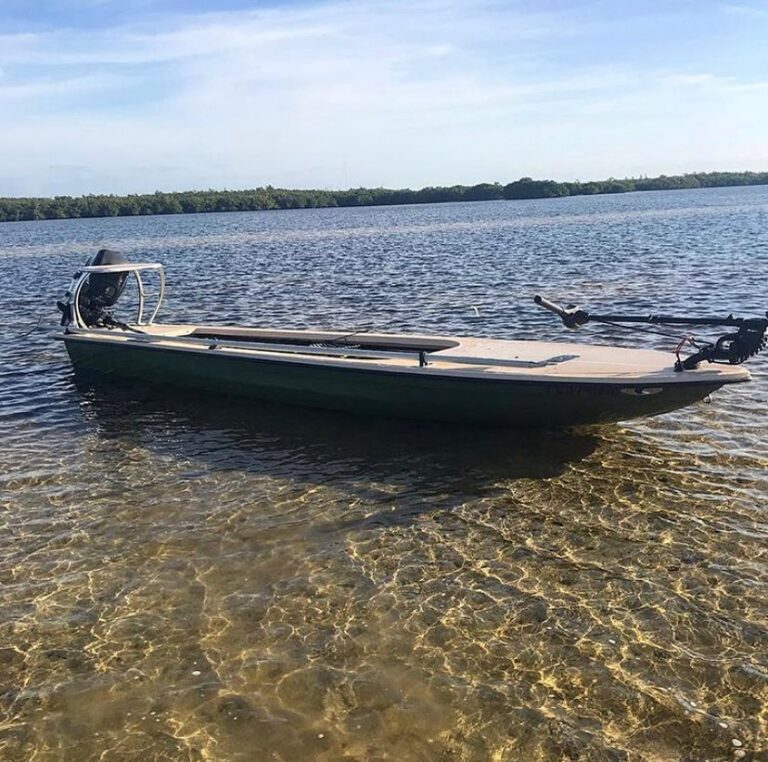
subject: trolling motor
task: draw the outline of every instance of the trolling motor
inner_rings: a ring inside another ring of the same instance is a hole
[[[115,323],[111,310],[125,289],[126,282],[129,272],[93,273],[89,274],[87,281],[80,290],[78,298],[78,307],[81,318],[87,327],[104,326]],[[120,265],[128,262],[118,251],[101,249],[96,255],[88,259],[85,266]],[[61,325],[66,326],[74,322],[73,303],[73,287],[84,273],[78,271],[73,277],[73,285],[65,295],[66,301],[56,303],[62,314]]]
[[[572,304],[565,308],[546,299],[540,295],[536,295],[533,302],[559,316],[566,328],[577,329],[590,322],[599,322],[609,324],[644,323],[658,325],[697,325],[734,327],[736,331],[722,335],[713,342],[700,344],[691,336],[684,336],[676,350],[677,360],[674,367],[676,371],[695,369],[702,362],[726,364],[740,364],[764,350],[768,344],[766,333],[768,329],[768,311],[765,318],[708,317],[686,318],[658,315],[639,316],[592,314]],[[682,359],[680,351],[686,342],[698,351]]]

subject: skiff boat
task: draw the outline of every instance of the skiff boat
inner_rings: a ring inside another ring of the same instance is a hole
[[[592,322],[727,326],[730,331],[709,344],[684,336],[676,352],[576,344],[463,337],[318,330],[269,329],[226,325],[193,325],[156,322],[166,286],[162,264],[129,263],[117,252],[102,250],[76,273],[63,301],[59,303],[66,347],[75,369],[160,384],[298,405],[405,418],[519,426],[567,426],[619,421],[669,412],[703,399],[722,386],[746,382],[751,375],[739,365],[765,347],[768,318],[692,318],[653,316],[594,315],[575,307],[564,308],[537,296],[536,303],[558,315],[570,329]],[[115,316],[115,306],[132,275],[137,287],[137,314],[130,323]],[[143,276],[152,273],[159,289],[150,293]],[[686,339],[693,349],[686,357],[681,352]]]

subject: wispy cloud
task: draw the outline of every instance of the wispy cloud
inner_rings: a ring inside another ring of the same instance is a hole
[[[757,7],[753,5],[732,3],[724,3],[719,6],[724,13],[749,19],[768,19],[768,10],[763,7]]]
[[[363,184],[413,185],[513,178],[525,174],[567,177],[703,168],[768,161],[757,120],[766,120],[768,107],[748,95],[766,87],[761,77],[699,67],[687,52],[676,61],[664,46],[659,57],[632,56],[632,45],[613,52],[627,17],[595,19],[575,4],[557,12],[531,11],[490,0],[419,0],[378,3],[373,0],[336,0],[255,10],[185,14],[147,12],[141,21],[86,30],[73,23],[44,31],[0,34],[0,160],[6,179],[0,193],[151,190],[155,188],[251,186],[263,183],[328,186]],[[721,138],[712,127],[732,108],[742,108],[740,146]],[[661,22],[646,15],[636,23],[655,28]]]
[[[682,74],[673,74],[660,77],[660,81],[670,86],[685,88],[692,88],[709,91],[713,93],[745,93],[761,91],[768,89],[768,79],[742,80],[732,76],[723,76],[710,73],[684,73]]]
[[[320,36],[329,33],[329,28],[281,25],[271,27],[267,20],[256,19],[246,16],[216,21],[212,20],[189,24],[167,31],[152,32],[128,28],[111,29],[96,36],[75,30],[65,30],[36,34],[30,33],[0,36],[0,62],[6,65],[38,65],[53,66],[76,65],[135,65],[170,62],[225,53],[230,54],[242,50],[253,50],[291,40]]]
[[[5,82],[0,71],[0,104],[4,104],[8,108],[12,100],[19,101],[40,100],[54,98],[65,98],[72,95],[81,95],[85,93],[102,91],[108,88],[120,87],[121,81],[118,77],[93,74],[69,77],[29,79],[13,82]]]

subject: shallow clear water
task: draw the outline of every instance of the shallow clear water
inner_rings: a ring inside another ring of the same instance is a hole
[[[768,309],[768,187],[518,202],[5,224],[0,227],[0,296],[6,312],[0,369],[0,756],[7,760],[454,759],[716,760],[768,758],[768,366],[763,356],[750,364],[756,382],[716,394],[712,402],[656,419],[574,433],[488,431],[360,418],[76,379],[57,335],[55,304],[74,269],[103,244],[121,249],[133,259],[164,261],[169,274],[168,321],[212,320],[295,327],[367,328],[568,340],[554,319],[532,307],[531,294],[635,311],[757,313]],[[588,328],[577,339],[671,347],[665,338]]]

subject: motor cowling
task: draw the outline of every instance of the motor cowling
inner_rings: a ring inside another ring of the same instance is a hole
[[[101,323],[115,304],[124,290],[128,275],[125,271],[116,273],[91,273],[80,292],[78,303],[80,314],[86,325],[90,327]],[[117,251],[102,248],[85,266],[126,264],[127,260]]]
[[[82,321],[89,327],[105,324],[111,317],[111,309],[124,291],[128,275],[127,271],[114,273],[91,273],[80,291],[78,299],[78,308]],[[124,264],[128,262],[119,252],[107,249],[100,249],[95,256],[88,259],[85,266],[114,265]],[[68,302],[59,302],[58,306],[62,313],[62,325],[67,325],[73,321],[72,306],[70,302],[70,293],[67,293]],[[79,277],[80,273],[76,273],[75,280]]]

